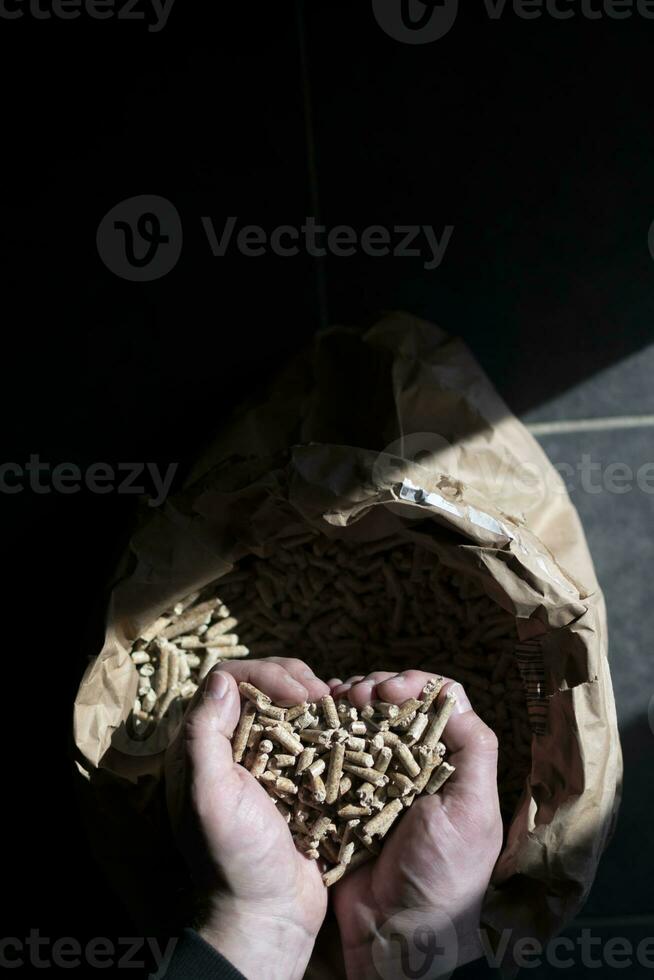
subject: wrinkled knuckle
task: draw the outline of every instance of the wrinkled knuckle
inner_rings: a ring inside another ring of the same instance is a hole
[[[198,728],[197,721],[193,715],[191,715],[184,720],[181,733],[184,746],[187,748],[197,741],[198,735]]]
[[[484,723],[480,722],[478,731],[475,735],[475,740],[478,747],[485,752],[492,754],[498,754],[499,742],[496,733]]]

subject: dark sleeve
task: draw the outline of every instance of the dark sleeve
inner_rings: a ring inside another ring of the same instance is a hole
[[[185,929],[176,945],[168,965],[164,972],[151,975],[151,980],[247,980],[236,968],[192,929]]]

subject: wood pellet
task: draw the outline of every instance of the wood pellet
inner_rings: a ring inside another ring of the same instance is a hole
[[[419,740],[409,747],[407,743],[408,734],[395,733],[393,748],[384,745],[372,725],[361,738],[365,750],[353,753],[368,766],[347,762],[347,744],[353,726],[361,723],[355,707],[339,713],[331,695],[313,704],[276,709],[283,714],[279,721],[290,725],[290,732],[262,712],[270,712],[269,698],[250,684],[238,685],[243,699],[240,718],[232,740],[233,761],[243,764],[267,791],[288,825],[297,847],[306,857],[324,860],[328,866],[322,877],[327,888],[379,851],[381,842],[402,815],[422,793],[431,795],[441,788],[456,769],[444,760],[444,744],[426,745]],[[421,699],[410,699],[399,707],[377,702],[367,716],[367,721],[388,720],[393,727],[409,711],[426,707],[428,730],[437,722],[442,731],[450,714],[433,705],[434,683],[429,682],[423,690]],[[307,707],[314,718],[316,727],[310,730],[297,725]],[[244,758],[247,734],[257,727],[257,742]],[[286,742],[284,754],[272,754],[274,741]],[[446,700],[452,706],[456,696],[448,694]]]
[[[539,682],[538,646],[518,641],[514,617],[496,604],[473,578],[448,569],[430,550],[392,538],[364,544],[347,543],[309,532],[270,548],[267,557],[246,557],[228,574],[163,613],[134,643],[130,655],[140,676],[138,696],[130,722],[135,736],[145,738],[178,702],[188,700],[214,665],[244,657],[292,656],[301,658],[323,679],[367,673],[376,669],[400,670],[415,667],[463,682],[473,707],[498,736],[500,745],[498,778],[503,815],[510,819],[530,768],[532,733],[528,705],[533,717],[544,717],[546,701]],[[432,703],[427,701],[419,708],[407,703],[399,729],[409,749],[425,738],[439,742],[437,729],[427,736],[425,717]],[[351,739],[365,738],[371,725],[383,733],[392,720],[396,706],[384,708],[374,719],[357,717]],[[298,710],[299,725],[293,718],[294,730],[316,728],[310,712]],[[523,664],[532,688],[528,692],[519,669]],[[363,751],[359,742],[349,743],[345,751]],[[335,728],[336,718],[328,705],[330,728]],[[276,742],[275,753],[284,754],[287,750]],[[429,696],[435,701],[439,692],[434,689]],[[340,703],[336,712],[349,710]]]

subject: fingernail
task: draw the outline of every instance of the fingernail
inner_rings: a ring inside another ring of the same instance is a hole
[[[308,679],[315,679],[316,675],[315,674],[312,670],[308,669],[303,671],[302,676]]]
[[[452,711],[453,714],[458,714],[472,710],[472,706],[463,687],[460,683],[457,682],[449,686],[448,691],[454,693],[457,699]]]
[[[220,700],[224,699],[229,689],[229,683],[225,675],[219,671],[215,671],[210,675],[207,690],[207,696],[212,699],[216,700]]]

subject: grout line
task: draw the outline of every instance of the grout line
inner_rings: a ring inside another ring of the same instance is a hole
[[[526,426],[532,435],[571,434],[585,432],[608,431],[654,427],[654,415],[643,415],[590,419],[568,420],[545,422],[527,423]]]
[[[306,38],[306,27],[303,8],[304,0],[295,0],[296,13],[302,84],[306,146],[307,164],[309,180],[311,208],[317,224],[321,224],[321,215],[316,148],[313,121],[313,112]],[[325,258],[321,256],[313,256],[320,324],[323,329],[329,325],[329,318],[327,292],[326,265]]]

